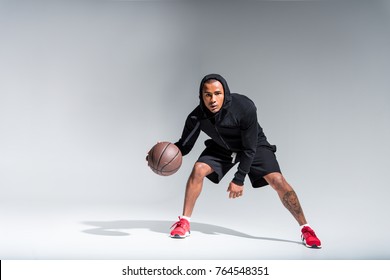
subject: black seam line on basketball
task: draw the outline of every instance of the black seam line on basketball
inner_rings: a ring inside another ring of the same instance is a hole
[[[179,150],[171,161],[170,161],[161,168],[162,173],[163,172],[164,168],[171,163],[178,157],[179,153]],[[172,171],[168,171],[166,172],[170,172]]]
[[[179,169],[180,167],[177,168],[172,170],[166,171],[158,171],[162,174],[167,174],[165,173],[172,174],[176,173]]]
[[[159,172],[166,172],[167,173],[179,170],[180,169],[180,165],[179,167],[169,170],[162,170]]]
[[[160,173],[162,172],[158,169],[153,167],[150,168],[154,171],[160,172]]]
[[[163,172],[155,168],[151,167],[152,171],[156,173],[156,174],[163,175]]]
[[[167,143],[169,144],[165,146],[163,150],[160,154],[160,156],[157,163],[157,166],[158,168],[162,157],[169,145],[171,145],[171,143]],[[161,169],[162,171],[162,168]]]

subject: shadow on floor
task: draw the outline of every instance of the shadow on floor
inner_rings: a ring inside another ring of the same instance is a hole
[[[147,229],[151,231],[167,235],[168,236],[169,230],[172,224],[172,221],[146,220],[120,220],[116,221],[87,221],[82,224],[92,227],[92,228],[81,231],[88,234],[106,236],[126,236],[131,235],[125,231],[130,231],[133,229]],[[204,234],[216,235],[217,234],[229,235],[244,238],[270,241],[294,243],[297,244],[301,244],[301,242],[275,238],[254,236],[232,229],[220,226],[210,224],[191,222],[191,232],[200,232]]]

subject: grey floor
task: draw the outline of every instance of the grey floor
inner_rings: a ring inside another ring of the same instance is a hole
[[[183,260],[202,259],[254,259],[281,260],[336,259],[390,259],[390,247],[387,241],[387,232],[379,230],[375,231],[357,222],[355,231],[351,222],[348,229],[336,224],[329,224],[329,219],[317,219],[315,228],[323,243],[323,249],[308,249],[300,243],[298,228],[282,207],[276,211],[256,211],[242,215],[239,211],[235,213],[235,202],[229,201],[233,207],[220,209],[212,213],[199,211],[192,223],[192,234],[189,238],[182,240],[168,238],[169,228],[177,217],[168,204],[161,203],[153,206],[159,211],[152,210],[144,205],[126,205],[122,204],[110,205],[91,203],[78,204],[28,203],[21,205],[3,203],[0,208],[1,227],[0,234],[0,260],[32,260],[36,259],[79,260],[88,259],[92,260],[149,259]]]

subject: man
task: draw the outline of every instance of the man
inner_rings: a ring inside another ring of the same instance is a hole
[[[214,183],[219,183],[224,176],[234,165],[238,164],[233,178],[228,187],[229,198],[238,198],[243,195],[245,178],[247,174],[253,187],[257,188],[269,185],[276,191],[283,204],[290,212],[301,227],[301,237],[304,244],[311,248],[321,248],[321,243],[307,222],[297,196],[293,189],[287,182],[281,173],[278,163],[275,156],[276,146],[270,144],[257,120],[257,110],[255,104],[246,96],[230,92],[227,82],[223,77],[217,74],[209,74],[202,79],[199,92],[200,103],[187,117],[181,138],[175,143],[184,155],[189,154],[202,130],[211,138],[205,141],[206,147],[195,164],[187,182],[182,216],[179,216],[179,221],[174,224],[170,236],[174,238],[184,238],[190,235],[190,219],[197,199],[201,192],[205,176]]]

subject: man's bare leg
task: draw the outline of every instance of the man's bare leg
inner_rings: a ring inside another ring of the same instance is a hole
[[[213,169],[208,165],[200,162],[196,162],[191,173],[187,182],[184,201],[183,212],[183,216],[179,217],[179,221],[174,224],[170,236],[173,238],[187,238],[190,234],[190,218],[192,214],[195,204],[202,190],[204,178],[209,174],[213,173]]]
[[[213,172],[213,169],[208,165],[204,163],[200,162],[196,162],[190,175],[187,182],[184,201],[183,211],[182,216],[191,217],[195,204],[202,190],[204,178]]]
[[[289,211],[301,226],[308,223],[307,222],[301,206],[298,198],[295,192],[291,186],[287,182],[282,174],[277,172],[273,172],[263,177],[276,191],[279,197],[283,204]]]
[[[264,177],[269,184],[277,191],[278,195],[282,202],[285,207],[287,208],[297,221],[301,227],[301,235],[302,241],[304,245],[310,248],[321,248],[321,241],[317,237],[315,233],[309,225],[308,225],[304,214],[298,198],[293,188],[289,185],[281,173],[276,172],[268,174]]]

